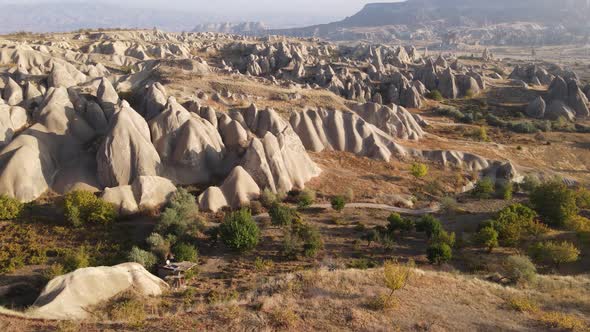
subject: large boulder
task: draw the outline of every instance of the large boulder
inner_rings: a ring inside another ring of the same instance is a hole
[[[24,108],[16,106],[0,105],[0,147],[7,145],[12,139],[16,132],[17,132],[27,126],[28,118],[27,112]]]
[[[143,117],[133,110],[126,101],[120,103],[117,111],[112,118],[109,132],[100,146],[97,153],[98,177],[101,184],[105,187],[115,187],[130,184],[140,176],[154,176],[158,175],[161,161],[158,153],[151,142],[149,128]]]
[[[457,86],[456,79],[455,75],[454,75],[449,67],[440,75],[438,86],[438,90],[441,92],[442,96],[448,99],[456,99],[459,95],[459,90]]]
[[[4,89],[3,93],[3,97],[6,101],[8,105],[13,106],[19,105],[23,100],[23,90],[12,78],[8,78],[8,81]]]
[[[528,105],[526,109],[526,114],[530,117],[541,119],[544,118],[546,109],[546,104],[545,100],[541,97],[539,96]]]
[[[110,267],[92,267],[80,269],[53,279],[47,284],[33,305],[28,312],[29,317],[45,319],[77,319],[81,320],[90,317],[89,309],[93,306],[108,300],[125,291],[132,290],[144,296],[159,296],[168,288],[167,284],[162,280],[149,273],[144,267],[137,263],[125,263]]]
[[[352,107],[353,111],[366,121],[382,130],[388,134],[395,138],[408,139],[416,140],[422,138],[425,134],[422,128],[410,112],[405,109],[394,104],[390,105],[391,107],[379,105],[374,103],[368,103],[364,104],[358,104]]]
[[[572,109],[561,100],[553,100],[545,112],[545,118],[552,120],[556,120],[561,117],[569,121],[574,121],[576,112]]]

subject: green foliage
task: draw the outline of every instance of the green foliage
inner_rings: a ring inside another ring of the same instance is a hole
[[[270,208],[273,204],[281,202],[278,199],[276,194],[271,190],[269,188],[265,188],[262,193],[260,199],[260,200],[264,207]]]
[[[8,223],[0,226],[1,235],[0,240],[0,273],[5,273],[10,272],[29,264],[40,264],[45,263],[47,247],[43,235],[36,232],[36,229],[32,226],[27,224],[13,223]]]
[[[590,192],[587,188],[581,187],[576,190],[575,195],[576,193],[576,203],[578,208],[583,209],[590,209]]]
[[[565,263],[575,262],[579,259],[580,251],[574,244],[566,241],[561,242],[553,241],[547,241],[534,244],[529,249],[529,254],[533,259],[535,261],[539,263],[559,265]]]
[[[443,230],[442,225],[438,219],[431,215],[424,215],[416,224],[416,230],[420,232],[425,232],[428,239],[432,239],[434,237],[438,236]]]
[[[269,210],[269,216],[270,214],[272,224],[276,226],[287,227],[291,225],[298,217],[297,212],[286,205],[274,202]]]
[[[299,220],[292,225],[290,229],[286,229],[284,235],[282,252],[286,257],[295,258],[300,253],[307,257],[315,257],[323,247],[323,242],[319,230],[315,227],[309,224],[304,223]]]
[[[540,185],[541,184],[539,180],[536,176],[528,174],[524,177],[522,184],[521,182],[520,187],[524,192],[530,193],[537,189]]]
[[[420,163],[413,163],[411,166],[410,171],[413,176],[418,179],[421,178],[425,177],[428,173],[428,169],[427,165]]]
[[[198,252],[195,247],[191,245],[186,243],[181,242],[174,245],[172,251],[176,260],[179,261],[198,262]]]
[[[248,251],[256,247],[258,244],[260,236],[260,231],[257,225],[253,219],[249,210],[247,209],[243,209],[230,213],[225,216],[224,221],[220,226],[220,237],[224,244],[233,250],[240,252]]]
[[[379,241],[379,233],[377,230],[373,229],[371,229],[363,235],[362,239],[366,241],[369,247],[371,244],[371,243]]]
[[[47,282],[53,279],[66,273],[62,264],[58,263],[53,263],[55,264],[51,264],[49,268],[48,268],[42,272],[42,275],[45,281]]]
[[[431,243],[442,243],[448,245],[452,249],[455,245],[456,240],[456,236],[454,232],[449,233],[445,230],[441,230],[440,232],[433,236]]]
[[[182,236],[188,233],[195,232],[203,228],[203,224],[199,217],[198,207],[195,200],[195,197],[184,188],[180,188],[172,197],[167,208],[161,213],[160,221],[156,227],[156,231],[161,234],[173,234],[177,236]]]
[[[19,201],[13,198],[9,197],[5,195],[0,195],[0,220],[10,220],[15,219],[19,217],[23,209],[23,204]]]
[[[497,197],[506,200],[511,200],[513,196],[513,191],[514,187],[512,182],[505,182],[497,184],[496,193]]]
[[[536,212],[521,204],[515,204],[502,209],[492,224],[493,228],[498,232],[499,239],[502,244],[508,246],[515,246],[528,234],[530,234],[535,225],[535,218],[537,217]]]
[[[472,192],[473,196],[483,199],[491,198],[495,191],[495,188],[494,183],[491,178],[486,177],[482,179],[481,179],[477,182],[475,187]]]
[[[415,226],[414,222],[411,219],[403,218],[397,213],[392,213],[387,219],[389,223],[387,227],[390,234],[392,234],[398,231],[403,232],[408,232],[413,230]]]
[[[63,268],[66,273],[74,271],[78,269],[83,268],[90,266],[90,256],[87,249],[83,246],[75,250],[68,250],[62,258],[62,262]]]
[[[310,206],[314,203],[316,198],[316,194],[315,192],[308,189],[304,189],[306,190],[301,191],[298,196],[298,206],[301,208],[306,208]]]
[[[336,196],[332,198],[331,203],[332,208],[337,211],[340,212],[345,208],[346,202],[345,198],[342,196]]]
[[[476,242],[481,245],[488,249],[489,252],[492,252],[493,249],[497,247],[499,243],[498,240],[498,233],[492,226],[488,226],[483,228],[477,233],[476,238]]]
[[[426,98],[437,101],[442,101],[443,99],[443,97],[440,91],[438,90],[433,90],[429,92],[425,95],[426,97]]]
[[[544,222],[552,226],[563,226],[568,219],[578,214],[578,209],[576,199],[576,195],[574,191],[568,188],[565,184],[558,180],[554,180],[541,185],[532,192],[530,196],[530,200],[532,205]]]
[[[441,264],[449,261],[452,257],[452,250],[450,246],[445,243],[435,243],[430,245],[427,249],[427,258],[431,264]]]
[[[116,218],[116,211],[113,205],[95,196],[92,192],[86,191],[72,191],[65,195],[64,202],[64,216],[73,226],[80,227],[88,223],[109,224]]]
[[[157,233],[152,233],[146,240],[147,244],[149,245],[150,251],[156,255],[159,259],[164,260],[170,251],[171,247],[170,241],[166,239],[161,235]]]
[[[440,115],[449,117],[454,119],[458,121],[460,121],[466,116],[461,111],[456,108],[448,106],[446,107],[440,107],[436,109],[436,112]]]
[[[535,266],[527,256],[519,255],[514,255],[506,258],[502,265],[503,275],[511,280],[516,283],[525,283],[534,281],[537,272]]]
[[[481,126],[477,131],[476,135],[479,140],[485,142],[489,142],[490,140],[490,139],[487,133],[487,129],[485,126]]]
[[[157,259],[155,255],[150,252],[146,251],[134,246],[129,253],[127,258],[131,262],[135,262],[140,264],[149,270],[154,267],[157,263]]]

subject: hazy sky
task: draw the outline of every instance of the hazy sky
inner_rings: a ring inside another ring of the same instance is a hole
[[[362,8],[366,3],[375,2],[381,2],[377,0],[262,0],[127,0],[123,1],[119,0],[101,0],[104,2],[109,2],[121,5],[124,4],[129,6],[163,8],[211,12],[217,14],[232,16],[241,14],[250,15],[254,13],[269,14],[274,13],[284,15],[287,13],[291,13],[299,15],[308,13],[315,16],[336,17],[345,17],[353,14]],[[96,3],[101,1],[91,0],[0,0],[0,4],[8,4],[46,2],[87,2]]]

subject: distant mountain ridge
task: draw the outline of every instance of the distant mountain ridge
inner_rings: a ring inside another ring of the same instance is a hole
[[[491,41],[504,42],[516,42],[520,39],[529,38],[556,41],[561,40],[559,34],[563,35],[564,41],[574,39],[577,34],[582,35],[590,31],[590,24],[587,18],[590,16],[590,0],[584,0],[449,0],[409,0],[404,2],[367,4],[361,11],[340,21],[302,28],[273,30],[267,33],[302,37],[307,36],[321,37],[333,40],[378,37],[397,39],[414,38],[434,35],[443,38],[445,34],[454,33],[470,32],[474,29],[487,28],[483,35]],[[509,36],[499,41],[500,33]],[[389,27],[378,31],[374,27]]]
[[[59,2],[57,3],[21,4],[0,6],[0,33],[7,33],[20,31],[37,32],[59,32],[70,31],[83,28],[149,28],[156,27],[169,31],[190,31],[196,22],[200,21],[206,17],[211,19],[212,15],[205,13],[184,12],[179,10],[160,10],[128,7],[96,2],[91,3],[71,2]]]

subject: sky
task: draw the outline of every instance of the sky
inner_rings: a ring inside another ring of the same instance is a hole
[[[304,19],[306,15],[317,17],[343,18],[352,15],[360,10],[366,3],[375,2],[379,2],[379,0],[262,0],[127,0],[123,1],[119,0],[102,0],[100,1],[114,3],[119,5],[124,4],[130,6],[135,6],[144,8],[149,7],[168,9],[175,9],[199,11],[215,14],[221,16],[234,17],[238,16],[249,17],[278,15],[282,16],[291,15],[299,17]],[[0,0],[0,5],[6,4],[46,2],[87,2],[96,3],[96,0]]]

